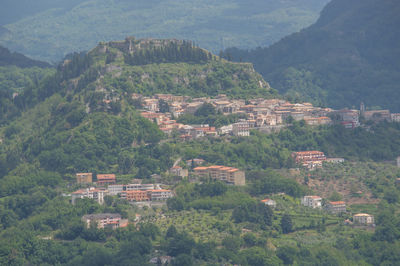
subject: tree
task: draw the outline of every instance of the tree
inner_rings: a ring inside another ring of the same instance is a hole
[[[178,232],[177,231],[176,227],[173,225],[171,225],[167,230],[166,234],[166,238],[171,238],[176,236]]]
[[[387,189],[384,195],[384,199],[390,204],[397,203],[399,199],[398,191],[397,190],[393,188],[388,188],[390,189]]]
[[[298,251],[296,248],[288,246],[284,246],[284,247],[278,249],[277,254],[278,257],[287,265],[292,265],[295,259],[298,252]]]
[[[196,116],[201,116],[206,117],[212,115],[216,115],[216,110],[214,106],[212,104],[208,103],[204,103],[199,109],[198,108],[194,114]]]
[[[174,198],[169,198],[167,201],[167,205],[170,210],[173,210],[180,211],[184,209],[184,202],[182,198],[178,197],[172,197]]]
[[[343,196],[339,193],[336,191],[335,191],[329,196],[329,200],[332,201],[341,201],[343,198]]]
[[[292,232],[292,220],[289,214],[284,214],[281,219],[280,224],[281,229],[284,234]]]
[[[195,245],[195,242],[193,238],[186,233],[178,233],[177,235],[169,240],[167,246],[167,253],[171,256],[177,256],[180,254],[186,254],[190,255]]]
[[[192,256],[191,256],[187,254],[180,254],[172,261],[172,265],[175,266],[189,266],[193,265],[193,263]]]
[[[227,249],[231,251],[235,252],[239,251],[241,244],[241,240],[239,237],[231,236],[226,236],[222,241],[222,245]]]
[[[169,106],[168,102],[164,101],[166,100],[160,99],[159,102],[159,110],[162,114],[163,113],[169,112]]]

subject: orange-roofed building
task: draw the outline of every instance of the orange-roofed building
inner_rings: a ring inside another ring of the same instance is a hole
[[[116,178],[115,174],[98,174],[97,177],[97,184],[103,186],[103,185],[114,184],[116,183]]]
[[[224,181],[224,182],[236,185],[245,185],[245,173],[235,168],[223,166],[215,165],[207,167],[197,167],[193,169],[196,176],[203,178],[209,178],[217,180]]]
[[[124,193],[126,196],[126,200],[131,201],[137,202],[141,202],[150,201],[151,200],[148,194],[148,191],[146,190],[129,190],[131,191],[127,191]]]

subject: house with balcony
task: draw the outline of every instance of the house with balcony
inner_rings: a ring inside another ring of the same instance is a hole
[[[293,152],[291,157],[295,160],[296,164],[306,167],[310,169],[314,168],[318,166],[322,166],[323,162],[327,160],[323,152],[319,151],[302,151],[298,152]]]
[[[71,203],[74,205],[77,199],[81,199],[86,198],[94,199],[96,201],[100,204],[103,204],[104,202],[104,196],[108,194],[108,191],[104,189],[101,189],[92,187],[90,188],[78,190],[72,193],[71,194]]]
[[[304,206],[314,208],[322,208],[322,198],[319,196],[310,195],[308,196],[304,196],[301,200],[301,204]]]
[[[346,212],[346,203],[343,201],[329,201],[328,203],[327,201],[326,207],[325,205],[327,211],[333,214],[338,214]]]
[[[97,183],[100,187],[101,186],[112,184],[115,184],[116,182],[116,178],[115,174],[98,174],[97,177]]]

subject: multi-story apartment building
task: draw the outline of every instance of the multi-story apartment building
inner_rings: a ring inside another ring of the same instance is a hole
[[[326,210],[334,214],[338,214],[341,213],[346,212],[346,203],[343,201],[329,201],[326,205]]]
[[[313,168],[317,166],[322,166],[322,163],[327,160],[323,152],[317,151],[302,151],[300,152],[294,152],[292,153],[292,157],[295,161],[296,163],[308,168]]]
[[[121,227],[123,227],[127,225],[127,220],[125,220],[121,219],[121,215],[119,214],[103,213],[99,213],[101,214],[97,214],[83,215],[82,220],[85,224],[88,229],[91,225],[96,224],[98,229],[102,229],[107,228],[115,229]]]
[[[144,190],[129,190],[131,191],[126,191],[122,194],[124,194],[124,198],[129,201],[141,202],[150,201],[151,199],[149,195],[148,191]]]
[[[307,207],[316,208],[321,208],[322,206],[322,198],[318,196],[304,196],[301,200],[301,204]]]
[[[98,174],[97,177],[97,184],[101,186],[111,184],[115,184],[116,182],[116,178],[115,174]]]
[[[116,184],[112,185],[108,185],[108,194],[112,196],[118,195],[123,192],[126,188],[125,189],[125,185],[119,184]]]
[[[92,187],[91,188],[83,189],[76,191],[71,194],[71,203],[74,204],[75,204],[76,199],[79,199],[88,198],[96,200],[99,204],[103,204],[104,202],[104,196],[107,195],[108,191],[104,189],[99,189]]]
[[[148,193],[149,191],[151,201],[164,201],[168,199],[169,198],[173,197],[172,191],[171,190],[161,189],[158,189],[154,190],[149,190]]]
[[[209,178],[226,182],[227,183],[237,185],[245,185],[245,173],[236,168],[221,166],[213,165],[215,166],[203,167],[197,167],[192,170],[194,170],[194,174],[200,177],[205,178]]]
[[[240,121],[238,122],[233,124],[232,127],[232,132],[234,136],[250,136],[250,126],[248,121]]]
[[[122,197],[126,198],[126,200],[135,202],[156,201],[164,201],[168,199],[169,198],[173,197],[172,191],[163,189],[154,189],[150,190],[134,190],[126,191],[122,193],[121,194]]]

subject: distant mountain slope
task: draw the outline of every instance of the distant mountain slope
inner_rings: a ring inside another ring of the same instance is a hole
[[[332,0],[321,13],[321,17],[315,24],[300,32],[290,35],[268,48],[259,49],[249,52],[232,49],[228,51],[236,60],[240,59],[253,62],[256,69],[271,83],[272,87],[295,98],[302,98],[333,107],[358,106],[362,100],[369,106],[378,106],[390,109],[394,111],[400,111],[400,18],[400,2],[392,0]]]
[[[63,10],[67,10],[82,2],[87,0],[37,0],[33,1],[29,0],[2,0],[1,3],[2,8],[0,12],[0,25],[9,24],[41,12],[48,9],[54,8],[58,8]]]
[[[320,11],[329,0],[221,0],[217,1],[205,0],[201,1],[191,0],[137,0],[133,1],[123,0],[75,0],[71,1],[59,0],[54,1],[44,0],[33,1],[23,0],[5,0],[0,11],[0,24],[6,27],[10,31],[0,36],[0,44],[35,58],[53,62],[59,60],[69,53],[76,51],[88,50],[100,41],[106,41],[114,39],[121,39],[128,35],[143,37],[166,38],[175,38],[193,40],[202,47],[216,52],[226,47],[236,46],[246,48],[269,45],[284,36],[311,24],[316,20]]]
[[[18,53],[11,53],[7,48],[0,46],[0,66],[10,66],[12,65],[23,68],[35,67],[35,66],[44,68],[45,67],[50,67],[51,65],[45,62],[30,59],[22,54]]]

